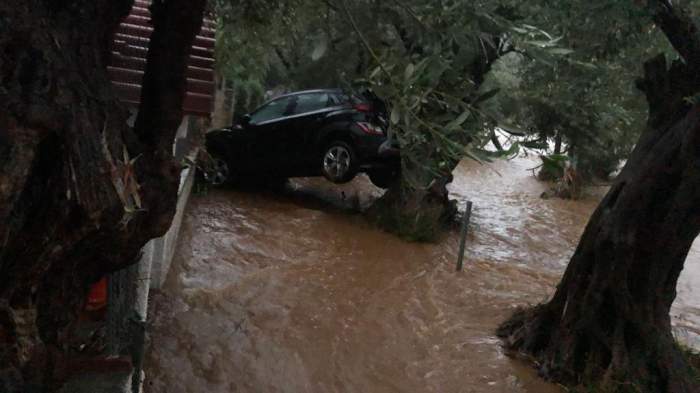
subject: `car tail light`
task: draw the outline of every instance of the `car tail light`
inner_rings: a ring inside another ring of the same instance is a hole
[[[369,112],[371,111],[371,107],[369,104],[365,103],[358,103],[353,106],[354,109],[361,112]]]
[[[367,134],[376,135],[384,135],[382,128],[376,125],[370,123],[364,122],[359,122],[355,123],[360,127],[361,130]]]

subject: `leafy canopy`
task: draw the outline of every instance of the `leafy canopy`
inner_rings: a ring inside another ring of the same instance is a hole
[[[286,2],[233,0],[216,0],[216,11],[221,21],[217,52],[220,68],[239,86],[256,85],[259,96],[262,90],[281,86],[284,90],[338,86],[372,88],[391,105],[392,135],[402,144],[405,183],[414,188],[426,188],[434,178],[450,171],[464,155],[485,161],[493,154],[510,155],[525,147],[551,153],[551,142],[559,139],[569,158],[585,173],[610,172],[627,155],[644,123],[646,107],[633,85],[645,57],[669,49],[644,10],[635,1],[583,0],[566,1],[464,0],[291,0]],[[515,135],[505,150],[494,136],[499,129]]]

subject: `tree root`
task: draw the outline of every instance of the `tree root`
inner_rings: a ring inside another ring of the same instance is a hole
[[[610,336],[610,345],[600,346],[592,345],[591,334],[582,333],[568,336],[563,331],[557,331],[559,320],[547,304],[528,308],[518,308],[511,317],[498,327],[496,333],[502,340],[507,355],[533,363],[541,378],[564,385],[573,392],[632,393],[694,393],[700,391],[700,354],[680,347],[672,341],[657,337],[650,337],[645,341],[628,343],[615,341]],[[615,355],[611,359],[608,355],[608,350]],[[576,356],[569,356],[576,351]]]
[[[383,229],[411,241],[431,241],[435,240],[448,223],[452,222],[457,213],[456,202],[449,199],[445,185],[441,187],[432,187],[426,190],[404,190],[399,183],[392,187],[380,198],[376,200],[366,213],[370,220]]]

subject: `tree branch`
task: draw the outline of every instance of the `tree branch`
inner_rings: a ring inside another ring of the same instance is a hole
[[[393,85],[393,80],[392,75],[384,66],[381,60],[371,47],[369,43],[360,30],[355,21],[349,10],[345,1],[342,1],[342,5],[345,13],[351,23],[352,27],[358,35],[361,41],[373,58],[378,64],[381,70],[386,74],[390,81]]]
[[[147,63],[142,85],[141,102],[135,126],[135,130],[148,151],[156,150],[161,157],[170,157],[174,135],[182,119],[182,106],[186,91],[186,71],[192,44],[201,27],[206,0],[154,0],[151,6],[152,22],[154,29],[150,40]]]
[[[338,12],[340,11],[338,7],[330,1],[328,0],[323,0],[323,1],[328,7],[334,11]]]
[[[408,5],[403,3],[399,0],[394,0],[395,3],[400,7],[406,10],[409,14],[418,24],[424,28],[428,28],[427,27],[424,23],[418,16],[412,8]]]
[[[689,66],[697,70],[700,66],[700,35],[697,27],[685,9],[678,6],[673,6],[669,0],[650,0],[649,5],[652,10],[653,19],[656,24],[664,33],[672,45]]]
[[[273,50],[274,48],[275,53],[282,63],[288,72],[292,70],[292,65],[288,59],[286,57],[279,46],[275,45],[273,45]]]

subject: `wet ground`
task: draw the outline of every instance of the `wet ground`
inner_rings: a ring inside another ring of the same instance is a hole
[[[293,180],[283,192],[216,190],[191,199],[175,260],[164,289],[151,297],[150,342],[146,363],[146,391],[151,393],[210,392],[467,392],[561,392],[559,387],[541,381],[531,367],[505,356],[493,331],[516,306],[541,302],[550,296],[603,189],[596,190],[584,201],[543,200],[539,196],[546,186],[536,181],[528,169],[537,166],[532,159],[522,158],[485,167],[468,161],[458,166],[450,192],[457,200],[475,202],[463,273],[455,272],[459,234],[450,232],[436,244],[409,244],[372,227],[349,209],[366,204],[379,193],[364,177],[340,188],[318,179]],[[700,244],[692,250],[679,284],[679,295],[673,311],[678,338],[697,345],[700,332],[700,292],[691,285],[700,279]]]

